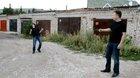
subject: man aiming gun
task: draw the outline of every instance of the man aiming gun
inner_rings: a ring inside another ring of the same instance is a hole
[[[100,29],[97,31],[102,32],[110,32],[110,36],[109,41],[107,46],[106,55],[106,65],[104,70],[101,70],[101,72],[107,72],[107,73],[111,71],[111,57],[113,54],[114,64],[114,72],[112,76],[112,77],[116,77],[118,76],[120,72],[119,71],[119,67],[120,63],[119,61],[120,49],[122,49],[124,45],[124,41],[126,36],[126,24],[121,20],[122,12],[117,10],[118,11],[114,11],[113,14],[113,19],[114,21],[110,27],[105,29]]]

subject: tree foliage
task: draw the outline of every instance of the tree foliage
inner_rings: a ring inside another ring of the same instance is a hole
[[[10,7],[8,8],[4,7],[2,15],[3,14],[10,15],[21,14],[25,13],[21,7],[18,11],[18,9],[14,10],[14,9]]]

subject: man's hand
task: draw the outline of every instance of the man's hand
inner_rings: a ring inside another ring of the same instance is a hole
[[[123,49],[124,46],[123,43],[120,43],[117,48],[119,49]]]
[[[100,32],[102,32],[102,29],[97,30]]]
[[[117,48],[119,49],[123,49],[124,45],[124,41],[126,36],[126,32],[124,32],[123,31],[121,40]]]

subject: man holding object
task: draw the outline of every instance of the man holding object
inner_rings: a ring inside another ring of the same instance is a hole
[[[107,73],[111,71],[111,57],[113,54],[114,64],[114,72],[112,76],[113,77],[117,77],[119,74],[119,63],[120,65],[119,59],[120,53],[120,49],[122,49],[124,45],[124,41],[126,36],[126,24],[121,20],[122,12],[118,10],[116,11],[114,11],[113,14],[113,19],[114,21],[110,27],[105,29],[100,29],[97,31],[102,32],[110,32],[110,36],[109,41],[107,46],[106,55],[106,65],[104,70],[101,70],[101,72],[105,72]]]
[[[37,48],[38,52],[41,52],[41,50],[40,50],[42,45],[41,34],[41,33],[43,30],[44,29],[39,26],[39,24],[38,20],[36,24],[33,23],[33,25],[30,31],[30,35],[31,33],[33,37],[33,55],[35,53],[36,49],[36,44],[37,40],[39,43],[38,50]]]

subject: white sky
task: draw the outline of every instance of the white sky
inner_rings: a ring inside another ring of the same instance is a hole
[[[2,9],[5,5],[5,7],[9,7],[9,4],[11,4],[13,8],[19,8],[21,6],[24,8],[32,8],[47,9],[58,9],[63,10],[61,9],[66,9],[66,4],[68,4],[68,9],[78,8],[87,7],[87,0],[0,0],[0,9]]]
[[[87,7],[87,0],[0,0],[0,9],[2,9],[5,5],[5,7],[9,7],[9,4],[11,4],[13,8],[20,8],[21,5],[22,7],[23,8],[32,8],[47,9],[60,9],[58,10],[66,9],[66,4],[68,4],[68,9],[80,8]],[[136,0],[139,2],[140,4],[140,0]]]

